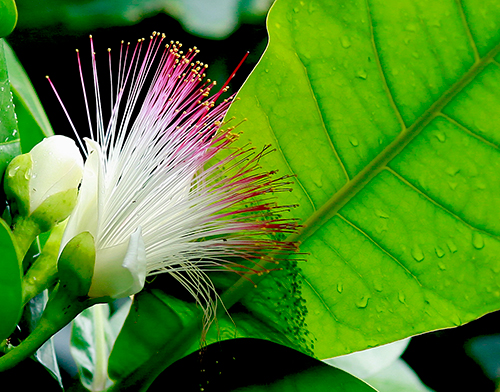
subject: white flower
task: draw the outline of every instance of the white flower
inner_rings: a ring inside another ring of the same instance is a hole
[[[10,162],[5,175],[4,186],[7,197],[13,202],[20,217],[34,221],[39,226],[41,231],[47,231],[55,224],[67,218],[75,205],[78,187],[82,178],[83,168],[83,159],[78,148],[73,140],[64,136],[57,135],[44,139],[28,153],[17,156]]]
[[[193,60],[198,50],[192,48],[183,56],[179,44],[171,42],[162,50],[163,36],[154,33],[149,44],[141,40],[134,49],[122,45],[115,98],[111,119],[104,125],[100,108],[97,114],[97,131],[85,139],[87,154],[82,184],[77,205],[69,220],[61,245],[61,250],[75,236],[84,231],[90,232],[95,239],[96,259],[89,297],[109,296],[115,298],[131,295],[141,290],[146,276],[169,272],[189,290],[209,315],[213,286],[204,271],[216,269],[236,271],[241,274],[252,271],[252,261],[273,253],[279,258],[296,249],[294,244],[275,240],[269,235],[293,232],[297,225],[293,222],[280,219],[277,215],[283,208],[275,206],[269,198],[256,197],[286,189],[284,178],[272,179],[273,173],[262,172],[257,164],[261,156],[250,149],[236,149],[225,158],[207,168],[207,164],[219,151],[229,148],[236,135],[221,127],[231,99],[215,104],[225,88],[209,98],[209,92],[215,84],[203,80],[206,66]],[[95,61],[93,55],[94,82],[98,81]],[[160,63],[152,67],[154,60]]]
[[[44,139],[31,150],[30,153],[33,163],[29,187],[30,189],[30,207],[29,214],[33,213],[43,202],[51,196],[69,189],[76,189],[80,183],[82,178],[83,166],[83,159],[78,148],[73,140],[67,137],[59,135],[55,135]]]

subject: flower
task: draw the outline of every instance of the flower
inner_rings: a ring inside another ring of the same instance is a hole
[[[39,143],[28,153],[17,156],[12,160],[7,169],[5,179],[5,190],[9,199],[15,201],[17,208],[22,216],[28,217],[37,222],[43,231],[47,231],[55,224],[67,218],[76,203],[77,189],[82,178],[83,168],[83,159],[78,148],[73,140],[64,136],[56,135],[44,139]],[[53,208],[56,204],[58,208]]]
[[[170,42],[163,48],[164,35],[154,33],[149,42],[140,39],[134,49],[122,42],[116,90],[109,122],[103,123],[93,42],[91,37],[93,73],[97,106],[97,127],[85,141],[87,157],[77,204],[68,222],[61,244],[61,252],[69,241],[80,233],[89,232],[94,237],[96,257],[89,297],[124,297],[137,293],[143,288],[146,276],[169,272],[191,293],[209,316],[213,308],[214,287],[205,272],[209,270],[230,270],[243,274],[255,271],[252,262],[273,254],[278,260],[297,248],[295,244],[274,238],[280,233],[295,232],[295,221],[282,219],[278,214],[288,208],[275,205],[272,192],[288,190],[286,177],[274,178],[275,172],[262,172],[258,161],[269,149],[257,154],[253,148],[230,149],[237,136],[223,122],[232,98],[216,103],[226,86],[210,97],[215,82],[204,79],[206,65],[194,59],[199,50],[190,48],[184,55],[178,42]],[[223,149],[228,152],[225,158],[214,159]],[[82,76],[80,57],[78,53],[79,70]]]

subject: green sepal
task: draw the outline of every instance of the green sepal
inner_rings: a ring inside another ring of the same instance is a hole
[[[25,304],[37,295],[55,283],[57,276],[57,262],[59,254],[59,250],[62,236],[64,232],[67,222],[67,220],[57,225],[52,229],[49,237],[43,246],[42,252],[23,277],[22,285],[23,291],[23,304]]]
[[[2,254],[0,258],[0,321],[0,340],[7,338],[14,330],[20,318],[22,309],[22,293],[21,286],[22,272],[18,259],[13,237],[10,229],[4,221],[0,219],[0,247]]]
[[[28,216],[30,208],[29,184],[33,165],[32,156],[28,153],[14,157],[8,166],[5,173],[4,186],[5,193],[7,197],[13,204],[13,210],[18,212],[22,216]]]
[[[18,15],[16,5],[14,0],[0,0],[0,37],[4,37],[10,34],[14,29],[17,23]]]
[[[94,269],[95,259],[95,245],[93,236],[88,232],[82,232],[67,243],[59,258],[58,267],[60,284],[65,291],[76,297],[87,296],[90,289]]]
[[[57,224],[65,220],[72,212],[76,204],[78,191],[75,187],[70,189],[54,194],[43,201],[39,207],[31,214],[31,219],[39,225],[41,232],[46,232],[52,229]]]

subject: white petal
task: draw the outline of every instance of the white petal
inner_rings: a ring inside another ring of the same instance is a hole
[[[138,228],[130,237],[128,241],[109,248],[97,250],[95,267],[91,287],[89,293],[89,297],[95,298],[108,296],[114,298],[120,298],[132,295],[142,290],[145,281],[146,271],[146,256],[144,242],[142,236],[141,228]]]
[[[33,161],[32,174],[30,181],[30,214],[47,198],[54,194],[73,188],[77,188],[82,178],[83,164],[83,159],[78,148],[73,140],[67,137],[60,135],[56,135],[45,139],[34,147],[30,153]]]
[[[70,217],[61,242],[60,253],[71,239],[82,232],[87,231],[97,240],[99,217],[99,205],[100,185],[102,174],[102,169],[100,153],[100,148],[88,142],[89,154],[84,166],[82,182],[79,192],[76,206]]]

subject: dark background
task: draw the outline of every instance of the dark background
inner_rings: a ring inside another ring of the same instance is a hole
[[[118,51],[121,40],[134,42],[139,38],[148,36],[153,31],[160,31],[166,34],[168,39],[181,41],[185,47],[197,46],[201,51],[197,59],[209,64],[208,77],[217,80],[221,86],[248,50],[250,55],[231,83],[232,92],[236,91],[243,83],[257,62],[264,50],[267,42],[267,36],[264,21],[259,24],[244,24],[226,40],[211,40],[194,36],[185,32],[176,20],[163,13],[132,26],[97,29],[90,31],[72,31],[61,25],[35,29],[17,29],[8,39],[25,68],[44,106],[55,132],[73,136],[66,118],[44,75],[50,75],[80,134],[86,136],[88,128],[74,49],[78,48],[83,56],[87,82],[91,82],[90,49],[88,34],[92,33],[95,41],[97,61],[101,61],[102,74],[107,76],[107,48]],[[494,313],[461,327],[431,333],[413,338],[403,358],[417,373],[424,383],[437,392],[456,391],[495,391],[495,385],[483,372],[481,368],[468,354],[466,349],[474,337],[495,334],[500,331],[500,313]],[[106,86],[108,81],[105,77],[101,79],[101,86]],[[497,355],[500,364],[500,353],[492,352],[493,356]]]

